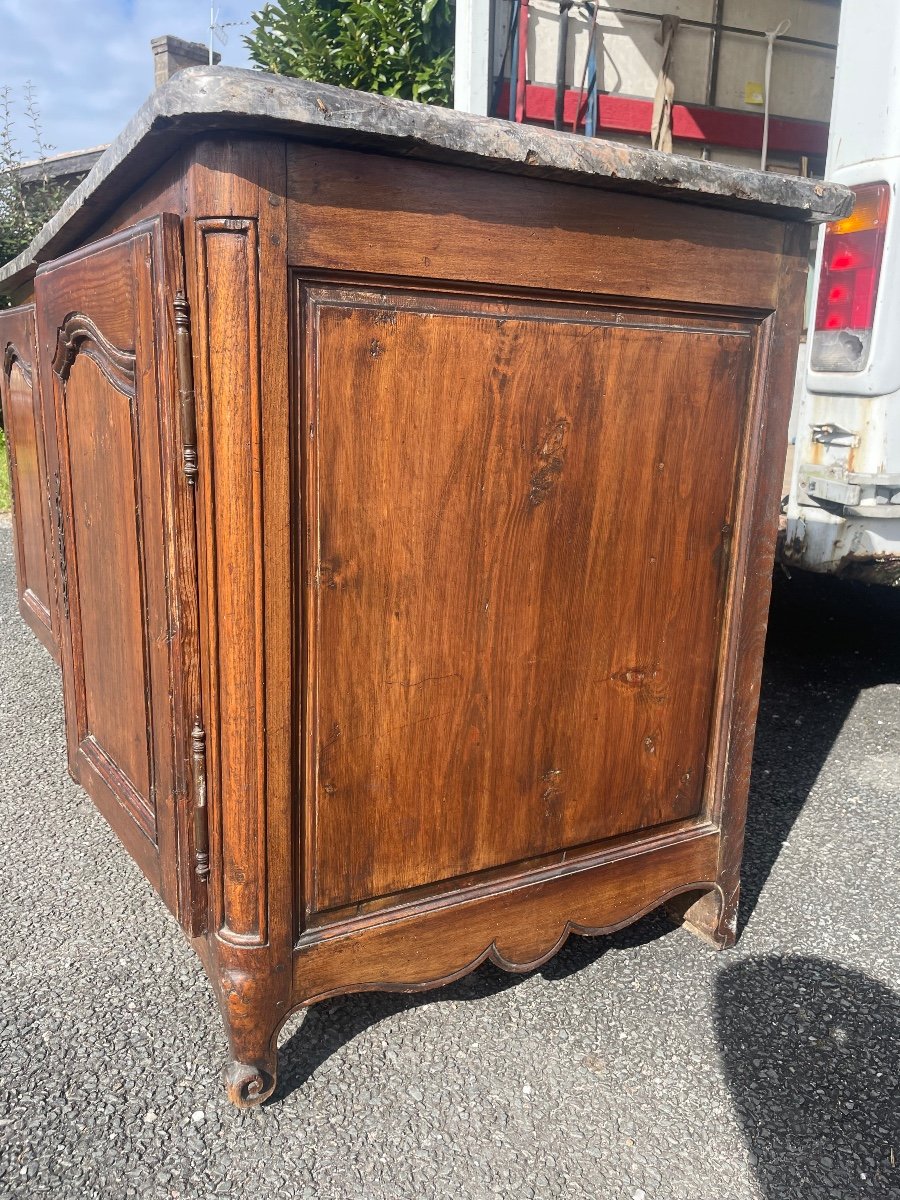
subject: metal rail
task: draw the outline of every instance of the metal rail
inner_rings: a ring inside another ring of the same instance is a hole
[[[708,29],[716,33],[725,33],[762,38],[766,36],[765,31],[749,29],[720,23],[679,17],[680,26]],[[665,14],[650,13],[641,10],[603,5],[599,9],[614,14],[655,21],[660,21]],[[788,43],[832,51],[836,51],[837,45],[833,43],[787,35],[779,35],[778,43]]]

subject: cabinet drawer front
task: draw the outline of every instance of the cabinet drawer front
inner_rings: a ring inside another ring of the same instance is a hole
[[[699,818],[705,806],[711,728],[719,670],[723,599],[739,462],[755,354],[755,325],[653,313],[310,283],[301,289],[300,358],[307,363],[303,403],[307,498],[307,727],[313,809],[307,907],[314,914],[592,846],[607,839]]]

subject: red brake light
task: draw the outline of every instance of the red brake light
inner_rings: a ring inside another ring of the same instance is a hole
[[[890,201],[890,189],[887,183],[873,183],[854,188],[857,199],[852,215],[826,226],[813,337],[811,364],[812,370],[849,372],[862,370],[868,359]]]

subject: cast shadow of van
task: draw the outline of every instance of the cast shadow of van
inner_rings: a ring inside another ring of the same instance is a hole
[[[788,579],[779,569],[774,576],[748,807],[739,925],[742,931],[822,768],[860,693],[866,689],[900,682],[900,588],[879,587],[798,571]]]
[[[718,975],[715,990],[715,1018],[726,1078],[751,1152],[750,1161],[765,1200],[883,1200],[900,1197],[900,998],[885,986],[858,972],[823,959],[798,956],[773,956],[732,962]]]

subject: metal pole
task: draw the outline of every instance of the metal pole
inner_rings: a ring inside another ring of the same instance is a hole
[[[519,57],[519,25],[521,14],[521,0],[513,0],[512,23],[513,34],[511,63],[508,117],[509,121],[515,121],[516,117],[517,89]]]
[[[488,116],[489,105],[491,0],[456,0],[455,43],[454,108],[461,111]]]
[[[716,103],[716,98],[719,68],[722,25],[723,0],[715,0],[715,6],[711,34],[711,50],[709,71],[706,94],[706,106],[713,107]]]
[[[566,83],[567,54],[569,14],[573,0],[561,0],[559,6],[560,14],[559,18],[556,78],[556,91],[554,121],[554,128],[561,131],[564,127],[564,110]]]
[[[772,61],[775,41],[782,36],[790,26],[790,20],[783,20],[775,30],[766,33],[767,47],[765,66],[764,87],[764,112],[763,133],[760,170],[765,171],[767,167],[767,162],[770,110],[770,93]]]

